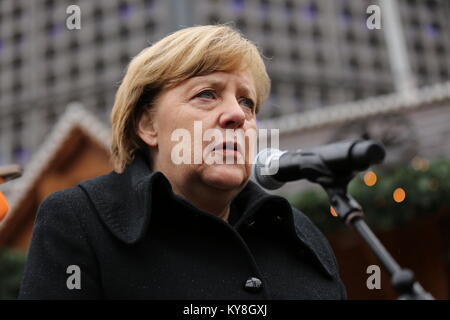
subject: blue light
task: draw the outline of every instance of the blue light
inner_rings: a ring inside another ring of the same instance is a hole
[[[62,34],[63,28],[62,24],[60,23],[56,24],[54,24],[51,29],[50,32],[51,37],[55,38],[60,36]]]
[[[245,8],[245,0],[231,0],[231,6],[234,11],[238,12],[242,12]]]
[[[440,35],[440,31],[438,27],[432,23],[427,23],[426,26],[426,33],[430,36],[434,38],[438,37]]]
[[[19,147],[14,150],[14,157],[15,161],[21,165],[23,165],[28,161],[29,157],[28,152],[25,148],[21,147]]]
[[[119,15],[121,19],[126,19],[130,17],[132,10],[132,8],[129,4],[125,3],[124,3],[119,6]]]
[[[305,17],[310,20],[314,20],[316,18],[317,14],[317,10],[315,6],[313,5],[303,5],[300,9],[304,17]]]
[[[351,24],[352,20],[352,16],[350,12],[346,10],[342,11],[340,16],[343,24],[347,25]]]

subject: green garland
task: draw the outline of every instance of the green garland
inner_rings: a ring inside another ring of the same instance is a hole
[[[26,260],[26,255],[20,252],[10,249],[0,248],[0,299],[17,299],[24,269]]]
[[[348,191],[364,208],[367,223],[374,229],[386,231],[403,226],[415,217],[436,213],[440,209],[450,205],[450,161],[445,159],[437,159],[418,170],[408,166],[389,171],[373,170],[377,176],[377,181],[375,185],[370,187],[364,184],[363,173],[355,177],[350,184]],[[344,224],[331,214],[327,194],[322,190],[308,190],[290,198],[291,204],[306,214],[325,232],[331,232],[343,227]],[[396,188],[403,188],[406,194],[405,200],[399,203],[395,202],[393,198],[393,193]]]

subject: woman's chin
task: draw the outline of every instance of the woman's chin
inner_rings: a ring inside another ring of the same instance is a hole
[[[240,165],[228,165],[224,164],[222,165],[217,165],[209,166],[202,174],[202,178],[204,182],[212,187],[219,189],[226,190],[236,189],[241,187],[248,179],[245,168]]]

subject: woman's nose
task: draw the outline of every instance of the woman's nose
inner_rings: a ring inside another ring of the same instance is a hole
[[[245,121],[246,117],[245,113],[241,106],[236,98],[232,98],[227,101],[224,101],[224,107],[223,111],[220,116],[219,121],[220,127],[227,129],[236,129],[242,127]]]

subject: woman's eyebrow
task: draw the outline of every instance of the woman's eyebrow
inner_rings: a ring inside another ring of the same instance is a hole
[[[198,80],[195,85],[205,85],[203,84],[212,85],[210,86],[218,87],[225,86],[226,82],[226,81],[218,79],[211,79],[206,78],[202,79],[198,79]]]
[[[209,86],[215,88],[224,88],[226,85],[226,81],[214,79],[198,79],[198,80],[193,82],[189,87],[188,90],[194,90],[199,87],[204,86]]]
[[[205,85],[217,88],[223,88],[226,86],[227,82],[226,80],[210,78],[205,78],[200,77],[196,78],[191,78],[195,80],[190,87],[189,90],[193,90],[199,86],[203,86]],[[237,91],[241,94],[245,95],[246,96],[252,96],[255,100],[256,98],[256,94],[255,90],[252,90],[250,86],[244,83],[239,83],[238,86]]]

